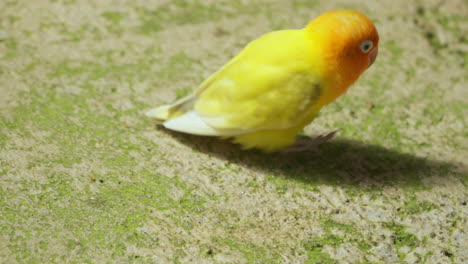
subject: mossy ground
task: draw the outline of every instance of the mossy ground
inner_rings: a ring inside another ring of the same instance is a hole
[[[394,1],[390,2],[287,0],[241,1],[93,1],[55,0],[33,1],[5,0],[0,3],[0,232],[0,262],[9,263],[379,263],[467,263],[468,138],[466,120],[468,105],[467,22],[468,6],[465,1]],[[249,41],[270,30],[302,27],[309,19],[330,8],[352,8],[364,12],[375,21],[381,36],[380,54],[375,64],[344,97],[326,108],[305,133],[311,135],[339,129],[339,137],[308,152],[287,155],[242,151],[237,146],[221,140],[176,134],[157,127],[143,115],[146,110],[184,95],[235,54]]]

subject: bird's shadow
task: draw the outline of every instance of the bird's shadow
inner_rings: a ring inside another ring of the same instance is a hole
[[[468,170],[461,164],[439,161],[404,153],[377,145],[363,143],[358,141],[342,138],[335,138],[307,151],[288,153],[265,153],[254,150],[241,151],[240,146],[218,138],[197,136],[178,133],[163,129],[167,133],[186,145],[190,146],[194,149],[251,169],[258,170],[280,177],[285,177],[311,184],[345,185],[358,186],[394,186],[423,187],[424,179],[432,177],[444,177],[448,175],[460,176],[466,175]]]

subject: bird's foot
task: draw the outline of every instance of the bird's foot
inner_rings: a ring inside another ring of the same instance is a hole
[[[311,150],[315,148],[319,145],[324,143],[332,139],[338,131],[339,130],[336,130],[331,132],[320,135],[315,138],[311,138],[307,137],[298,138],[293,146],[287,148],[281,151],[281,153],[290,153],[307,151]]]

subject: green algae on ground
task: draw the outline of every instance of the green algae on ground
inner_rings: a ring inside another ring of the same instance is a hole
[[[398,224],[394,222],[387,222],[389,223],[384,223],[384,227],[394,232],[392,237],[393,243],[394,243],[397,250],[398,256],[400,260],[404,260],[407,254],[401,252],[401,248],[404,247],[409,247],[411,251],[412,250],[416,249],[415,248],[421,244],[421,241],[414,235],[405,231],[406,227],[404,225]]]
[[[259,260],[262,263],[281,263],[279,254],[273,254],[273,256],[268,256],[268,251],[265,249],[252,244],[247,243],[243,243],[237,242],[229,238],[221,238],[216,240],[218,243],[227,245],[232,249],[239,250],[241,254],[243,254],[244,258],[247,263],[257,263]]]
[[[124,14],[122,12],[112,11],[102,12],[102,16],[110,21],[115,24],[119,24],[122,20],[124,18]]]
[[[410,200],[402,207],[398,209],[398,214],[401,216],[417,214],[420,214],[424,212],[430,211],[434,209],[438,209],[440,207],[439,206],[433,203],[426,201],[420,201],[413,195],[414,196],[410,196]]]
[[[339,263],[335,260],[327,253],[322,252],[322,249],[324,245],[336,245],[336,243],[337,242],[333,241],[333,238],[329,238],[325,240],[318,240],[304,244],[304,247],[307,252],[307,257],[308,257],[305,263],[309,264],[322,263]]]
[[[255,12],[261,7],[265,8],[265,5],[261,5],[258,3],[253,3],[247,4],[237,0],[228,2],[230,8],[226,8],[227,6],[225,1],[220,1],[215,4],[208,5],[197,2],[190,2],[181,0],[177,0],[152,10],[141,7],[136,7],[135,9],[140,16],[141,20],[141,24],[139,28],[140,32],[146,34],[155,33],[165,29],[165,26],[172,24],[184,25],[189,24],[196,24],[208,21],[215,21],[225,17],[231,17],[240,14],[250,14]]]
[[[338,247],[345,243],[350,243],[355,245],[357,249],[366,252],[373,247],[367,242],[363,236],[354,226],[337,222],[327,217],[323,217],[320,222],[325,234],[308,241],[303,245],[308,255],[308,259],[306,263],[339,263],[327,253],[323,252],[323,248],[327,246]],[[339,231],[343,233],[343,235],[339,235],[334,232]],[[360,261],[367,261],[364,259]]]

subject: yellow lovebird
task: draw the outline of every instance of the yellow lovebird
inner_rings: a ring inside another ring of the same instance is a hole
[[[230,138],[244,148],[256,148],[268,152],[278,151],[294,144],[298,133],[315,118],[322,107],[332,102],[347,90],[374,61],[378,52],[378,33],[372,22],[361,13],[350,10],[336,10],[327,12],[312,20],[303,29],[274,31],[266,34],[248,44],[238,55],[204,81],[192,94],[169,105],[161,106],[147,112],[147,116],[157,119],[165,127],[171,130],[198,135]]]

